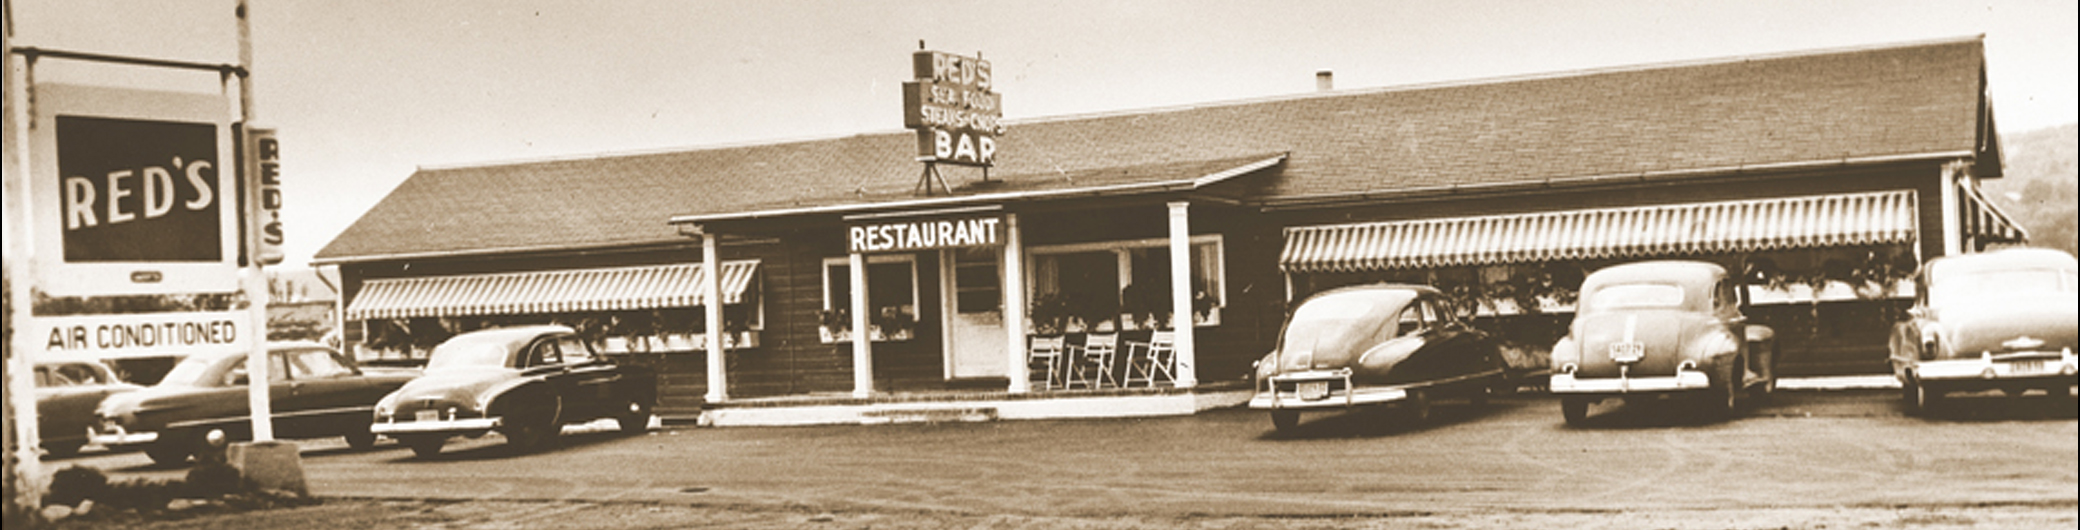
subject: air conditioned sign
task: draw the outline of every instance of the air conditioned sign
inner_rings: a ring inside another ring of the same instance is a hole
[[[919,156],[933,161],[975,166],[992,166],[997,150],[996,137],[1004,133],[1000,96],[993,91],[993,73],[989,62],[982,59],[921,50],[913,55],[913,73],[916,80],[903,83],[905,127],[917,130]]]
[[[852,253],[883,253],[948,248],[993,246],[1002,244],[1004,229],[1001,217],[990,216],[933,220],[909,221],[855,225],[847,228],[848,251]]]
[[[31,193],[39,289],[54,296],[84,296],[220,292],[235,291],[238,249],[239,196],[230,130],[231,101],[224,95],[46,84],[38,86],[31,140]]]
[[[102,358],[189,355],[239,351],[251,345],[252,317],[243,311],[160,313],[82,316],[39,316],[34,319],[33,337],[43,341],[44,349],[38,353],[39,358]]]

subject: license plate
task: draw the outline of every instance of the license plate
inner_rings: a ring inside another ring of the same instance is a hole
[[[439,412],[436,410],[421,410],[415,412],[415,421],[435,421],[439,420]]]
[[[1296,393],[1299,398],[1305,400],[1314,400],[1321,399],[1327,396],[1329,391],[1329,381],[1315,381],[1313,382],[1301,382],[1296,385]]]
[[[2044,360],[2026,360],[2009,363],[2010,373],[2017,375],[2034,375],[2045,371],[2047,364]]]
[[[1640,342],[1618,342],[1609,345],[1609,355],[1612,360],[1618,362],[1635,362],[1641,359],[1644,353],[1644,345]]]

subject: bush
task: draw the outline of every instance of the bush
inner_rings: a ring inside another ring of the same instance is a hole
[[[109,489],[109,483],[105,474],[98,469],[74,465],[58,471],[53,475],[49,493],[44,499],[45,505],[54,505],[77,506],[81,501],[103,497]]]

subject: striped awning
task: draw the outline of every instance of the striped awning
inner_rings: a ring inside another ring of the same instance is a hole
[[[647,309],[704,305],[710,297],[706,291],[702,263],[652,266],[368,280],[347,307],[347,320],[418,317],[558,313]],[[724,304],[740,303],[760,263],[755,260],[720,263],[720,273]]]
[[[1342,272],[1544,261],[1680,255],[1790,248],[1904,243],[1916,240],[1915,196],[1905,190],[1884,192],[1570,211],[1287,228],[1281,268],[1296,273]]]
[[[2020,243],[2027,241],[2027,232],[2015,223],[1992,203],[1974,186],[1960,185],[1962,201],[1961,228],[1963,235],[1976,239],[1983,243]]]

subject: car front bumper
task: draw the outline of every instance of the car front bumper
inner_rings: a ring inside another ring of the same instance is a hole
[[[106,425],[100,428],[90,428],[88,436],[89,442],[106,447],[117,447],[141,445],[156,442],[160,433],[151,431],[135,432],[130,432],[120,425]]]
[[[1557,374],[1550,376],[1549,391],[1555,394],[1618,394],[1676,392],[1706,389],[1710,387],[1709,379],[1704,372],[1686,370],[1677,372],[1676,376],[1599,378],[1578,378],[1573,374]]]
[[[398,422],[390,421],[372,423],[370,429],[374,434],[385,435],[408,434],[465,433],[486,431],[498,428],[502,425],[501,418],[494,417],[490,418],[470,418]]]

